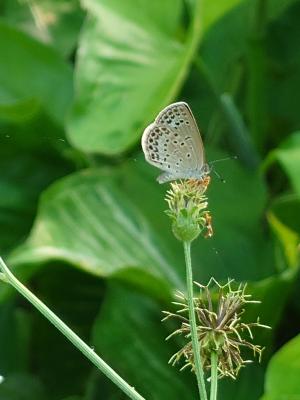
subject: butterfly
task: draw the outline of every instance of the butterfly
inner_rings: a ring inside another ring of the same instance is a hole
[[[153,123],[150,124],[144,131],[142,137],[142,146],[146,161],[163,171],[163,173],[157,177],[158,183],[163,183],[179,179],[194,179],[201,180],[207,176],[210,172],[210,167],[205,161],[203,143],[194,117],[190,108],[186,102],[178,102],[169,105],[160,112]]]

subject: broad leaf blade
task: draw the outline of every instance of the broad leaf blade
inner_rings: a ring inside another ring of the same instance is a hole
[[[42,198],[36,222],[27,243],[11,256],[10,261],[13,265],[28,263],[40,264],[55,259],[61,259],[98,276],[122,275],[124,279],[128,271],[132,269],[131,278],[137,282],[147,275],[176,287],[182,287],[184,280],[184,262],[182,244],[175,239],[171,231],[171,222],[163,212],[167,206],[164,197],[167,188],[155,182],[156,171],[143,163],[143,167],[138,163],[129,162],[117,168],[105,169],[91,169],[68,177],[58,182],[46,191]],[[264,208],[266,199],[264,186],[259,174],[250,173],[240,168],[236,162],[228,162],[223,171],[228,183],[224,184],[214,180],[208,191],[209,207],[212,211],[215,237],[211,240],[200,238],[193,244],[192,251],[195,273],[195,279],[208,280],[212,275],[219,279],[225,279],[229,276],[239,279],[260,279],[273,274],[275,270],[270,249],[270,243],[264,236],[259,224]]]
[[[272,357],[267,370],[265,382],[265,395],[262,400],[279,400],[283,399],[288,400],[300,400],[300,387],[299,383],[300,367],[300,334],[286,344]]]
[[[140,268],[159,279],[166,279],[177,287],[182,285],[180,269],[180,262],[160,243],[159,236],[155,234],[145,215],[141,206],[118,188],[123,170],[115,171],[88,170],[82,173],[76,174],[59,182],[46,192],[42,200],[42,205],[39,211],[40,217],[27,244],[16,253],[12,260],[15,263],[37,263],[52,259],[62,259],[80,267],[89,272],[99,276],[109,276],[120,271],[125,268]]]
[[[128,0],[118,3],[105,0],[101,2],[91,1],[85,2],[89,15],[84,26],[80,40],[76,71],[76,98],[68,128],[69,137],[73,144],[84,151],[117,154],[123,151],[137,141],[149,117],[153,117],[157,108],[162,107],[170,98],[170,93],[175,85],[184,54],[184,47],[174,39],[174,35],[169,35],[170,27],[165,28],[158,7],[153,6],[151,2],[144,1],[138,8],[134,2]],[[177,21],[177,0],[174,6],[176,12],[169,14],[173,31],[174,25],[173,20]],[[173,1],[168,0],[167,4],[173,9]],[[155,16],[151,21],[148,17],[148,13]]]

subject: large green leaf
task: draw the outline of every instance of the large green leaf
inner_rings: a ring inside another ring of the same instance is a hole
[[[62,123],[64,119],[72,98],[72,79],[71,70],[54,50],[40,43],[21,32],[11,27],[0,21],[0,52],[1,56],[0,63],[0,111],[2,116],[7,106],[8,117],[11,119],[12,115],[11,109],[14,105],[20,107],[20,103],[24,102],[24,107],[28,108],[28,101],[36,100],[54,120]]]
[[[140,1],[138,6],[134,0],[112,1],[86,0],[82,1],[89,14],[80,38],[76,69],[76,99],[68,126],[69,137],[73,144],[84,151],[115,155],[125,150],[137,141],[145,127],[164,105],[173,100],[185,77],[197,45],[202,30],[208,30],[211,25],[238,2],[238,0],[220,1],[213,5],[210,1],[205,2],[203,16],[197,0],[193,3],[192,20],[184,41],[178,39],[183,36],[182,16],[183,0]]]
[[[299,248],[298,248],[300,241],[300,226],[298,218],[295,218],[295,215],[299,215],[300,211],[300,197],[293,195],[287,195],[276,198],[273,202],[272,206],[268,214],[268,220],[273,230],[281,243],[286,260],[291,267],[298,267],[299,263]]]
[[[157,172],[140,160],[109,169],[90,169],[70,176],[58,182],[46,191],[42,197],[36,222],[27,242],[12,255],[9,261],[12,265],[33,264],[37,265],[55,259],[64,260],[90,273],[100,276],[116,275],[146,286],[150,276],[152,281],[150,289],[155,287],[153,279],[161,284],[182,287],[184,280],[184,263],[182,245],[172,236],[170,222],[163,212],[166,208],[164,197],[166,188],[157,184],[154,178]],[[258,280],[273,274],[276,270],[271,251],[271,242],[265,235],[260,225],[260,221],[265,205],[265,188],[259,175],[245,171],[235,162],[228,162],[223,168],[223,176],[228,179],[226,185],[214,179],[208,192],[210,208],[212,212],[215,235],[212,240],[198,239],[192,246],[196,279],[208,280],[212,275],[219,279],[225,279],[229,276],[239,280]],[[219,152],[215,157],[221,156]]]
[[[176,39],[174,33],[179,27],[179,20],[181,4],[180,0],[164,2],[163,11],[157,1],[152,2],[142,1],[137,8],[135,1],[127,0],[121,2],[106,0],[101,2],[92,0],[83,2],[89,15],[81,35],[76,68],[76,99],[69,125],[69,137],[74,145],[85,151],[109,154],[117,154],[136,142],[145,124],[161,106],[170,100],[186,72],[187,56],[185,49]],[[165,20],[164,15],[171,6],[172,11]]]
[[[55,259],[61,259],[98,276],[109,276],[117,273],[143,283],[148,279],[139,279],[146,274],[175,286],[182,286],[184,271],[182,245],[171,235],[170,222],[163,212],[166,208],[164,197],[165,187],[158,185],[154,178],[156,171],[144,164],[130,162],[117,168],[105,169],[92,169],[70,176],[53,185],[42,197],[37,219],[29,239],[26,244],[13,254],[10,260],[11,264],[42,263]],[[225,279],[229,276],[239,279],[260,279],[274,273],[275,269],[270,252],[270,242],[264,235],[259,225],[265,202],[265,189],[259,175],[245,171],[234,162],[228,162],[223,171],[229,183],[223,184],[215,179],[208,193],[215,229],[215,237],[211,240],[198,239],[193,246],[193,252],[196,278],[207,280],[212,275]],[[129,268],[137,269],[136,273],[126,274]]]
[[[293,339],[282,347],[272,358],[268,367],[265,380],[265,393],[263,400],[300,400],[300,385],[299,381],[300,369],[300,334]]]
[[[212,2],[208,0],[204,0],[203,3],[203,16],[202,21],[203,25],[202,30],[203,28],[204,33],[216,22],[228,12],[240,3],[241,3],[241,0],[217,0],[213,2]]]
[[[122,188],[122,181],[125,175],[123,169],[115,170],[88,170],[64,179],[53,186],[43,195],[42,202],[37,223],[27,244],[18,251],[12,259],[12,263],[38,263],[53,259],[61,259],[76,265],[84,270],[99,276],[107,276],[119,272],[125,268],[136,268],[160,278],[165,278],[176,286],[182,284],[179,277],[180,261],[163,245],[163,240],[158,233],[154,231],[143,209],[141,204],[137,204],[135,199],[130,197],[126,189]],[[131,180],[135,178],[129,174],[127,179]]]

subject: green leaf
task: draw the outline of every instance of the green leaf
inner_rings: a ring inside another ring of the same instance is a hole
[[[299,383],[300,367],[300,334],[282,347],[272,358],[267,369],[265,381],[265,395],[262,400],[300,400],[300,387]]]
[[[256,321],[259,316],[259,322],[272,328],[270,329],[253,329],[254,343],[258,344],[266,348],[263,353],[262,360],[264,364],[272,350],[272,346],[277,327],[281,320],[283,311],[291,293],[297,274],[297,269],[291,269],[256,282],[249,282],[247,285],[247,293],[251,294],[253,300],[260,301],[260,304],[249,304],[243,317],[246,321],[251,322]]]
[[[258,171],[254,172],[243,168],[238,161],[228,161],[223,163],[216,164],[215,168],[225,180],[225,184],[212,174],[212,182],[207,192],[209,204],[209,210],[211,211],[214,234],[211,239],[196,241],[191,248],[194,261],[195,279],[206,283],[212,275],[219,280],[225,279],[232,277],[237,280],[259,280],[274,274],[276,270],[272,250],[272,242],[263,231],[261,219],[263,215],[266,202],[266,187]],[[208,160],[216,160],[224,158],[224,154],[216,152],[208,152]]]
[[[178,38],[182,38],[182,0],[149,1],[143,0],[138,5],[132,0],[116,1],[107,0],[103,1],[87,0],[82,2],[89,13],[80,38],[76,69],[76,98],[68,126],[68,137],[75,146],[86,152],[97,152],[109,155],[115,155],[124,151],[137,142],[144,128],[165,105],[174,99],[184,80],[201,35],[201,29],[208,30],[213,22],[236,4],[238,0],[218,2],[218,6],[212,6],[208,0],[205,4],[203,16],[199,0],[194,2],[193,19],[183,42]]]
[[[178,373],[178,369],[168,365],[168,360],[176,349],[173,341],[165,342],[165,337],[170,333],[162,322],[161,306],[149,298],[134,290],[114,284],[110,288],[98,318],[94,324],[92,339],[96,349],[104,358],[110,364],[132,385],[146,398],[156,400],[178,398],[186,400],[196,398],[196,383],[194,377],[187,372]]]
[[[137,204],[135,199],[128,196],[128,188],[120,187],[120,183],[124,177],[124,171],[130,181],[134,179],[134,175],[128,174],[123,169],[109,170],[96,170],[92,169],[70,176],[54,185],[43,195],[38,220],[26,245],[12,257],[11,262],[16,263],[39,263],[54,259],[60,259],[75,265],[90,273],[100,276],[108,276],[120,272],[125,268],[136,268],[159,279],[166,279],[176,286],[182,286],[182,281],[179,275],[180,263],[162,244],[159,236],[154,232],[141,204]]]
[[[203,31],[205,32],[216,22],[228,12],[236,6],[240,4],[242,0],[217,0],[213,2],[212,2],[208,0],[204,0],[203,3]]]
[[[124,151],[137,142],[144,128],[165,105],[174,99],[184,80],[202,33],[210,28],[212,24],[237,4],[241,0],[232,0],[213,2],[206,1],[200,14],[200,0],[193,1],[194,17],[189,30],[182,42],[182,0],[148,1],[144,0],[137,6],[135,1],[88,1],[82,1],[89,13],[81,34],[76,69],[76,99],[68,125],[68,134],[72,143],[83,151],[103,153],[109,155],[114,155]]]
[[[54,50],[36,41],[25,34],[20,32],[0,21],[0,52],[1,56],[0,65],[0,109],[3,114],[6,106],[9,119],[12,115],[12,107],[18,108],[22,102],[28,107],[28,103],[34,99],[39,102],[49,115],[57,122],[62,123],[64,119],[72,98],[72,79],[71,70]],[[23,114],[25,110],[21,110]]]
[[[120,153],[135,143],[140,136],[143,128],[160,108],[173,98],[185,74],[191,55],[176,39],[174,33],[179,27],[178,22],[180,14],[181,1],[166,0],[162,10],[157,1],[151,2],[143,0],[137,8],[135,1],[127,0],[121,2],[108,0],[100,2],[90,0],[83,2],[89,14],[81,34],[76,70],[76,98],[68,128],[69,138],[74,145],[84,151],[99,152],[110,155]],[[165,12],[170,6],[173,12],[168,14],[168,19],[164,18]]]
[[[300,214],[300,197],[293,195],[284,195],[274,200],[268,214],[268,218],[270,225],[277,236],[283,247],[285,257],[290,267],[294,268],[298,267],[298,263],[299,253],[298,246],[300,242],[300,227],[299,220],[294,216]]]
[[[11,104],[0,104],[0,118],[6,121],[18,122],[19,123],[27,120],[31,118],[38,112],[40,108],[40,104],[36,99],[32,98],[22,99],[20,101],[16,101]]]
[[[278,162],[281,166],[287,175],[296,193],[300,196],[300,132],[296,132],[291,135],[276,149],[271,151],[265,161],[264,166],[265,169],[270,167],[274,162]]]
[[[171,222],[163,212],[167,206],[164,200],[166,188],[156,183],[154,178],[157,174],[154,168],[146,166],[144,161],[135,163],[131,161],[118,167],[109,169],[90,169],[70,176],[56,183],[43,194],[36,221],[30,236],[25,245],[11,255],[9,264],[39,264],[55,259],[63,260],[95,275],[108,277],[117,275],[147,286],[151,290],[155,279],[155,292],[159,293],[160,284],[182,287],[184,280],[184,262],[182,246],[173,236],[171,230]],[[259,174],[245,171],[235,161],[224,163],[222,174],[228,183],[224,184],[215,179],[208,190],[209,208],[212,212],[215,235],[211,240],[201,238],[192,245],[192,253],[196,278],[206,282],[212,275],[219,279],[225,279],[229,276],[233,276],[238,280],[258,280],[273,274],[276,270],[271,249],[271,242],[264,234],[260,226],[261,217],[264,211],[266,199],[265,187]],[[215,153],[212,159],[222,158],[225,154]],[[153,281],[150,285],[147,276]]]

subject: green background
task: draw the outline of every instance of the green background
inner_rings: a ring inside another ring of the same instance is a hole
[[[158,185],[155,179],[159,171],[146,164],[140,146],[142,132],[164,106],[176,100],[186,101],[190,104],[203,136],[207,161],[238,156],[215,165],[216,171],[227,181],[223,184],[214,174],[208,191],[209,207],[213,218],[214,236],[210,239],[200,238],[191,246],[195,278],[205,284],[212,276],[221,281],[229,278],[248,283],[248,290],[261,304],[252,306],[247,315],[272,326],[272,331],[256,332],[254,341],[266,347],[261,365],[256,362],[244,369],[235,382],[225,379],[220,382],[219,398],[223,400],[300,400],[300,302],[299,298],[300,172],[300,1],[291,0],[56,0],[2,0],[0,7],[0,253],[17,276],[148,400],[190,400],[196,398],[195,378],[188,372],[180,372],[166,363],[179,346],[177,340],[164,341],[175,326],[161,323],[162,310],[169,309],[175,287],[184,290],[184,260],[182,246],[172,235],[164,198],[168,185]],[[4,283],[0,283],[0,373],[5,379],[0,385],[0,400],[117,400],[126,398],[25,301]]]

